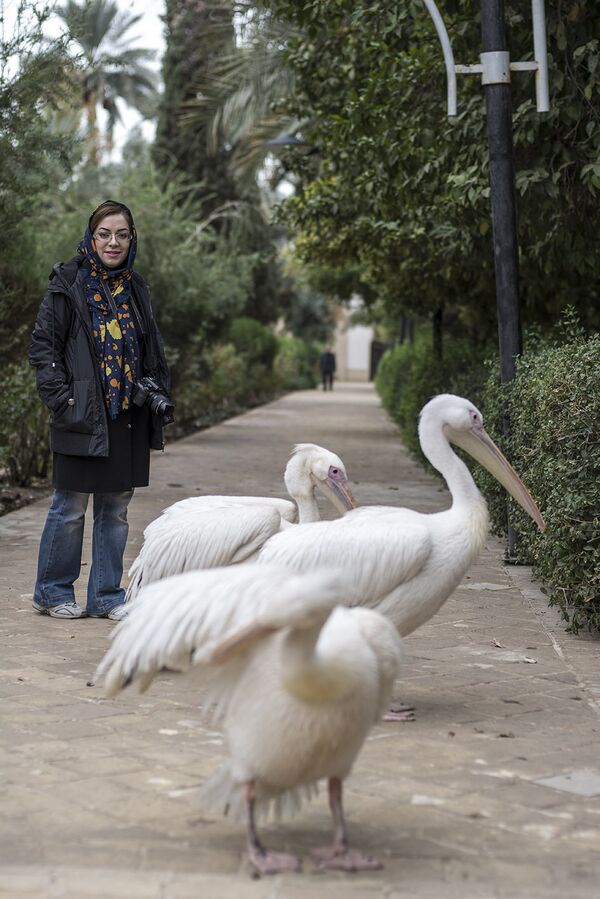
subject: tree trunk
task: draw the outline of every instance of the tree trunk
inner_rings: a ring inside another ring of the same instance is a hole
[[[398,340],[399,344],[402,345],[406,339],[407,335],[407,319],[403,314],[400,319],[399,331]]]
[[[433,351],[434,359],[441,361],[443,358],[443,307],[439,306],[433,314],[432,324],[433,336]]]
[[[99,164],[100,157],[99,134],[96,109],[97,105],[97,99],[96,94],[91,92],[85,101],[85,109],[87,124],[87,138],[88,150],[87,165],[97,167]]]

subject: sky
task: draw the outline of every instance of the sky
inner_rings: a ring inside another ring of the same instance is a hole
[[[139,33],[140,37],[138,42],[140,46],[144,46],[157,50],[158,58],[162,54],[164,47],[163,24],[159,18],[164,12],[165,5],[164,0],[123,0],[121,8],[129,10],[134,14],[142,14],[142,19],[133,33]]]

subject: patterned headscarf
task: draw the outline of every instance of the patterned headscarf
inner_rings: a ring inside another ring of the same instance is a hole
[[[115,420],[120,411],[129,408],[133,385],[140,375],[140,351],[134,322],[131,312],[131,275],[137,247],[137,236],[133,224],[131,229],[132,235],[127,259],[123,267],[106,269],[99,256],[91,229],[92,212],[85,235],[78,248],[78,252],[86,258],[87,264],[84,284],[87,302],[91,315],[93,336],[108,413]],[[117,319],[113,314],[107,291],[112,295],[117,311]],[[130,215],[128,208],[118,203]]]

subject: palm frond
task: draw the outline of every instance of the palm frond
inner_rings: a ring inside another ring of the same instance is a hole
[[[248,25],[249,39],[232,53],[223,55],[195,85],[195,98],[185,103],[181,111],[181,122],[191,131],[207,130],[209,149],[213,153],[225,142],[234,147],[233,168],[237,177],[246,179],[253,168],[257,170],[268,150],[267,142],[283,131],[298,129],[297,123],[276,110],[284,100],[293,94],[295,81],[292,70],[284,63],[283,50],[290,35],[288,27],[266,14]]]
[[[97,133],[92,106],[100,103],[108,114],[106,127],[109,140],[115,125],[121,118],[118,100],[141,111],[143,115],[154,114],[156,107],[158,76],[146,63],[155,59],[155,52],[147,48],[131,46],[131,29],[140,22],[142,16],[122,9],[116,0],[68,0],[56,8],[56,12],[63,20],[73,38],[83,49],[84,60],[80,75],[82,90],[82,100],[90,121],[90,158],[96,159],[99,153]]]

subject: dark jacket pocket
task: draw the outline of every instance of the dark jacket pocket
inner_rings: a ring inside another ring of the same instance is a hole
[[[61,411],[53,415],[52,422],[53,427],[58,430],[87,434],[93,433],[96,421],[95,394],[95,384],[88,379],[74,381],[70,384],[67,403]]]

